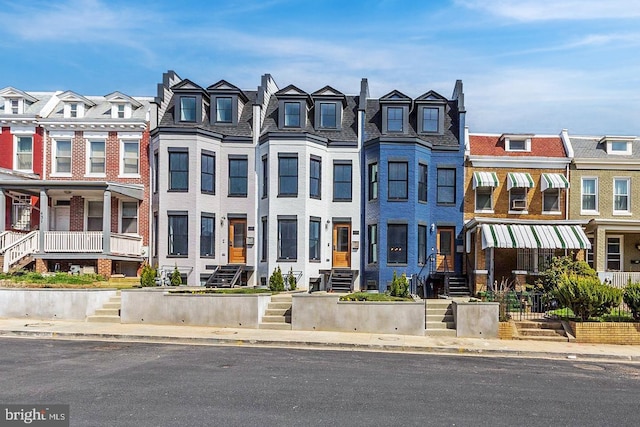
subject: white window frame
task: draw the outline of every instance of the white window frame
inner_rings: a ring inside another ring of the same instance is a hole
[[[8,114],[15,115],[24,113],[24,103],[22,99],[16,98],[11,98],[13,99],[8,99],[7,106],[8,104]]]
[[[528,209],[529,205],[528,200],[528,188],[524,187],[512,187],[509,191],[509,209],[508,214],[517,214],[521,215],[524,214],[528,214]],[[525,208],[521,210],[516,210],[512,209],[513,200],[521,200],[521,198],[516,199],[511,197],[514,196],[514,191],[524,191]]]
[[[141,144],[139,139],[131,138],[124,138],[119,140],[119,150],[120,154],[119,159],[119,177],[140,178],[140,161],[141,157],[140,152],[140,148]],[[125,172],[125,144],[129,143],[136,143],[138,147],[137,152],[137,173],[129,173]]]
[[[607,150],[607,154],[614,155],[632,155],[632,146],[630,141],[611,140],[607,140],[606,145]],[[624,142],[625,146],[625,150],[614,150],[614,144],[619,144]]]
[[[598,177],[592,176],[584,176],[581,178],[580,197],[580,211],[581,215],[599,215],[599,181]],[[583,207],[584,185],[583,187],[584,180],[595,180],[595,209],[593,210],[587,209],[583,209]]]
[[[613,215],[631,215],[631,181],[629,177],[613,177],[613,185],[612,192],[613,196],[612,201],[612,211]],[[616,192],[616,181],[626,181],[626,194],[620,194],[627,197],[626,209],[622,210],[616,210],[615,205],[615,199],[617,195]]]
[[[120,200],[119,209],[118,222],[119,220],[118,228],[122,234],[135,235],[139,235],[140,205],[137,201],[133,200],[134,201],[128,200]],[[136,222],[136,231],[133,233],[125,232],[123,228],[124,208],[124,203],[131,203],[136,204],[136,214],[135,218]]]
[[[96,199],[85,199],[84,214],[84,231],[91,231],[89,230],[88,230],[89,208],[89,203],[91,202],[95,202],[102,203],[102,221],[101,230],[99,230],[100,231],[104,231],[104,199],[100,199],[94,198]],[[94,231],[98,231],[98,230],[91,230]]]
[[[555,214],[561,214],[561,188],[549,188],[542,192],[542,214],[548,214],[546,215]],[[558,202],[558,210],[545,210],[545,198],[550,196],[551,194],[555,194]]]
[[[82,102],[68,102],[64,104],[64,109],[63,114],[64,118],[80,118],[84,117],[84,113],[85,107]],[[73,110],[72,106],[75,106],[75,117],[73,114]]]
[[[111,113],[111,117],[115,119],[124,119],[131,118],[132,113],[132,109],[131,104],[127,103],[118,102],[112,104]]]
[[[86,138],[86,167],[85,172],[86,170],[85,177],[106,177],[107,165],[107,157],[106,153],[107,151],[107,147],[106,138]],[[91,144],[94,142],[103,142],[105,147],[104,160],[105,160],[104,165],[104,172],[91,172]]]
[[[13,169],[19,171],[27,172],[29,173],[33,173],[34,159],[34,138],[33,134],[24,134],[20,134],[14,135],[14,141],[13,154],[14,152],[13,161]],[[31,168],[27,169],[21,169],[17,166],[19,165],[18,159],[19,155],[18,150],[18,142],[20,138],[31,138]]]
[[[624,235],[606,235],[605,246],[605,271],[624,271]],[[619,270],[609,270],[609,256],[610,254],[608,250],[608,241],[610,238],[619,239],[619,249],[620,247],[619,256],[619,260],[620,266]]]
[[[531,138],[522,138],[510,137],[506,137],[505,140],[505,151],[510,152],[530,152],[531,150]],[[524,148],[522,149],[513,148],[511,147],[511,143],[516,141],[519,142],[524,142]]]
[[[51,176],[60,177],[71,177],[73,169],[73,137],[54,137],[52,141],[52,148],[51,169],[52,171]],[[71,148],[70,157],[70,172],[58,172],[58,165],[57,161],[58,157],[58,142],[62,141],[69,141],[71,145],[70,150]]]
[[[474,212],[477,213],[494,213],[494,196],[493,198],[494,187],[489,187],[491,186],[486,187],[478,186],[474,191],[475,195],[474,200]],[[478,209],[478,190],[481,189],[486,189],[487,187],[490,191],[490,199],[491,205],[490,209]]]

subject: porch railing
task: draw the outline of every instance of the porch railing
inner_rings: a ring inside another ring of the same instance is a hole
[[[11,266],[23,258],[37,251],[39,242],[38,233],[36,230],[27,234],[23,234],[21,239],[17,240],[7,247],[4,254],[3,265],[3,272],[8,273]]]
[[[134,236],[121,234],[111,234],[110,245],[111,253],[116,254],[139,256],[142,254],[142,238],[138,236]]]
[[[5,231],[0,234],[0,254],[4,253],[7,247],[24,237],[28,233],[21,232],[9,231]]]
[[[99,253],[103,251],[103,233],[99,231],[88,232],[56,231],[46,231],[44,237],[44,252],[60,252]]]
[[[633,283],[640,282],[640,272],[613,272],[606,275],[610,277],[610,281],[609,285],[618,288],[623,288],[627,286],[629,280]]]

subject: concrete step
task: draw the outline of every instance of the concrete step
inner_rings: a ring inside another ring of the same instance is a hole
[[[453,315],[433,314],[427,314],[425,317],[425,321],[428,322],[453,322],[454,320]]]
[[[427,310],[432,309],[445,309],[450,308],[451,304],[451,301],[447,300],[439,300],[435,299],[433,300],[427,300],[426,305]]]
[[[99,316],[119,316],[119,311],[121,311],[117,308],[100,308],[102,309],[97,309],[94,314],[94,315]]]
[[[566,337],[564,330],[550,329],[528,328],[518,328],[518,332],[520,336],[538,336],[555,337],[557,336]]]
[[[284,316],[289,310],[290,309],[274,308],[268,308],[265,312],[266,317],[267,316]]]
[[[436,308],[428,308],[425,310],[426,314],[438,314],[453,315],[453,310],[450,308],[446,309]]]
[[[456,335],[456,330],[454,329],[427,329],[426,332],[426,336],[440,336],[455,337]]]
[[[272,295],[271,298],[271,302],[289,302],[289,304],[292,300],[292,295],[290,294],[278,294],[276,295]]]
[[[263,324],[264,323],[290,323],[291,321],[291,317],[289,316],[275,315],[264,315],[262,319]]]
[[[427,322],[425,323],[426,327],[427,330],[434,329],[454,329],[455,331],[455,324],[452,320],[451,322]]]
[[[515,323],[519,328],[532,329],[530,328],[547,329],[563,329],[561,321],[519,321]]]
[[[567,342],[569,341],[568,337],[556,336],[520,336],[518,337],[513,339],[522,340],[538,341],[547,342]]]
[[[292,306],[291,300],[290,302],[273,302],[273,301],[268,304],[268,309],[290,309]]]
[[[115,302],[110,301],[110,302],[105,303],[102,308],[105,309],[120,309],[121,307],[121,301]]]
[[[291,330],[293,326],[289,323],[259,323],[258,328],[260,329],[281,330]]]
[[[106,315],[93,315],[87,317],[87,321],[90,322],[112,323],[119,323],[122,321],[121,320],[120,316]]]

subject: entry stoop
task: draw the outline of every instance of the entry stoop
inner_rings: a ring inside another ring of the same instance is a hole
[[[110,297],[109,301],[105,303],[101,309],[97,309],[95,313],[87,317],[87,322],[119,323],[121,322],[120,312],[121,308],[121,291],[117,290],[115,296]]]
[[[522,340],[547,341],[564,342],[568,342],[569,340],[561,321],[549,319],[539,319],[535,320],[515,321],[517,333],[517,339]]]
[[[259,329],[286,330],[292,330],[291,320],[292,298],[292,294],[278,294],[272,296],[261,322],[259,324]]]
[[[451,300],[439,299],[430,299],[426,301],[425,320],[426,336],[441,336],[456,337],[456,331],[452,307]]]

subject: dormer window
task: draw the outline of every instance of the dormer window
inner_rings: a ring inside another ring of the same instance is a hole
[[[328,103],[324,102],[320,104],[320,127],[323,128],[335,129],[337,121],[336,112],[337,108],[336,107],[336,103]]]
[[[504,136],[505,151],[516,152],[531,152],[531,138],[526,136],[512,135],[510,136]]]
[[[119,104],[115,106],[116,119],[117,118],[125,118],[125,105],[123,104]]]
[[[38,101],[38,99],[27,93],[12,87],[7,87],[0,89],[0,99],[2,99],[2,104],[0,104],[0,114],[13,115],[25,114],[27,107]]]
[[[299,102],[284,102],[284,127],[300,127],[300,110],[301,110]]]
[[[72,103],[70,104],[69,105],[69,117],[74,118],[78,117],[78,104],[76,103]]]
[[[605,137],[600,140],[601,143],[605,143],[605,147],[607,154],[616,155],[632,155],[632,145],[631,140],[636,139],[633,137]]]
[[[20,103],[18,99],[11,99],[10,102],[11,114],[15,115],[20,114]]]
[[[217,97],[216,100],[216,121],[222,123],[232,123],[233,119],[232,99],[231,97]]]
[[[237,125],[246,105],[248,104],[249,100],[243,92],[235,86],[224,80],[220,81],[208,87],[207,90],[209,96],[211,108],[210,115],[210,124],[215,125],[233,126]]]
[[[387,107],[387,132],[403,132],[403,107]]]
[[[196,96],[182,96],[180,99],[180,120],[187,122],[196,122]]]
[[[64,106],[64,118],[80,118],[84,116],[84,104],[77,102],[67,102]]]

